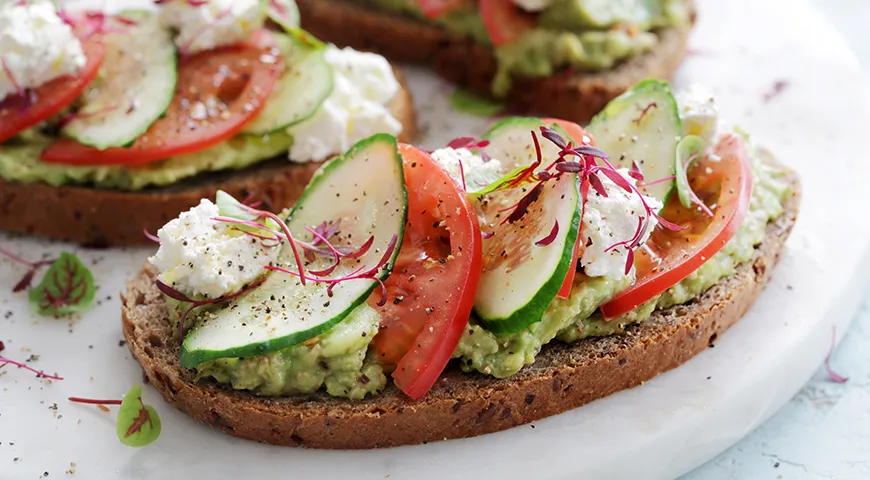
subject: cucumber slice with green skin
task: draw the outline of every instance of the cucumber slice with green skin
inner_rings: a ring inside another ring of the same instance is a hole
[[[267,0],[267,12],[268,18],[280,26],[285,30],[290,30],[299,28],[300,24],[300,13],[294,0]]]
[[[367,269],[378,264],[395,237],[396,245],[386,265],[378,272],[377,277],[382,280],[389,275],[400,249],[407,216],[407,193],[404,183],[402,163],[395,137],[379,134],[359,142],[344,155],[324,165],[314,177],[291,212],[287,224],[295,238],[309,243],[313,237],[304,227],[314,227],[325,221],[341,220],[339,233],[331,239],[334,246],[357,249],[373,236],[374,241],[369,250],[358,259],[346,259],[326,278],[340,278],[363,266]],[[218,309],[204,314],[198,324],[188,333],[181,346],[180,361],[184,368],[193,368],[203,362],[220,358],[244,358],[266,354],[298,344],[326,332],[347,317],[350,312],[365,301],[378,284],[372,279],[348,280],[335,285],[332,298],[327,295],[327,284],[308,281],[305,286],[295,277],[283,272],[270,271],[262,285],[228,302]],[[285,244],[277,265],[292,271],[298,271],[289,245]],[[307,264],[308,271],[323,269],[332,264],[332,258],[319,258]]]
[[[677,143],[683,133],[677,105],[669,86],[665,81],[645,80],[612,101],[593,119],[587,130],[593,135],[596,147],[608,154],[608,160],[618,168],[630,168],[635,160],[644,175],[644,182],[651,182],[676,175],[674,161]],[[671,180],[638,188],[643,194],[656,198],[665,204],[675,187],[675,182]]]
[[[681,139],[677,146],[677,153],[675,158],[676,180],[676,185],[679,201],[686,208],[692,208],[696,201],[700,202],[692,190],[688,181],[687,172],[693,162],[701,157],[706,146],[706,143],[701,137],[690,135]]]
[[[557,179],[545,182],[540,197],[530,205],[526,214],[516,223],[502,223],[510,212],[498,212],[515,204],[535,185],[531,184],[521,188],[494,191],[477,198],[479,210],[483,213],[482,230],[494,234],[483,241],[483,267],[474,307],[476,314],[487,329],[498,334],[515,332],[541,320],[544,311],[559,291],[571,265],[582,215],[578,174],[564,174]],[[535,160],[536,156],[531,133],[543,125],[539,119],[509,119],[496,125],[486,136],[490,143],[485,149],[488,154],[505,162],[509,168],[527,166]],[[557,158],[559,148],[539,137],[545,165]],[[551,232],[557,221],[558,229],[554,239],[548,244],[536,245]]]
[[[62,129],[62,134],[83,144],[102,149],[128,145],[147,130],[158,119],[165,113],[174,95],[177,76],[177,52],[169,31],[161,27],[156,13],[145,11],[127,11],[120,15],[131,20],[136,24],[118,26],[123,31],[105,35],[106,56],[99,74],[81,98],[81,104],[75,119],[68,122]]]
[[[314,47],[290,35],[274,34],[279,49],[284,57],[286,66],[264,108],[242,131],[247,134],[265,135],[278,131],[284,130],[313,116],[332,92],[334,84],[334,71],[325,58],[325,50]]]

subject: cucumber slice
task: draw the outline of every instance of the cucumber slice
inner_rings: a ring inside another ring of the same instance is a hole
[[[334,77],[332,68],[325,58],[325,50],[313,47],[294,37],[275,33],[276,42],[285,60],[286,67],[262,111],[244,128],[243,133],[259,135],[264,135],[283,130],[312,117],[333,91]]]
[[[136,23],[119,27],[123,32],[107,34],[105,38],[106,56],[99,74],[82,97],[82,102],[76,118],[63,127],[62,134],[84,144],[101,149],[128,145],[147,130],[153,123],[165,113],[174,95],[177,73],[177,54],[170,32],[161,27],[156,13],[145,11],[128,11],[120,14]]]
[[[299,28],[300,24],[300,13],[294,0],[267,0],[267,12],[268,18],[280,26],[287,31]]]
[[[510,212],[498,212],[517,203],[534,185],[508,190],[497,190],[476,198],[480,210],[483,214],[482,230],[494,234],[483,241],[483,267],[474,306],[475,312],[487,329],[498,334],[516,332],[533,323],[540,321],[546,308],[557,294],[570,268],[582,214],[579,189],[579,177],[575,174],[564,174],[556,180],[547,181],[538,199],[530,205],[526,214],[517,223],[501,223]],[[491,142],[485,149],[488,154],[505,162],[509,168],[528,166],[536,159],[535,149],[531,134],[544,124],[538,119],[514,118],[500,122],[484,137]],[[539,137],[545,164],[556,159],[558,147]],[[535,245],[550,234],[556,221],[559,229],[551,243],[544,245]]]
[[[588,128],[595,140],[596,147],[607,153],[610,161],[616,167],[630,168],[636,160],[647,182],[675,176],[674,161],[677,143],[683,133],[677,105],[667,82],[651,79],[641,82],[608,104],[592,121]],[[675,187],[675,181],[667,181],[639,188],[642,193],[656,198],[665,204]]]
[[[361,266],[375,266],[395,236],[397,242],[391,257],[377,276],[382,280],[388,276],[400,249],[407,216],[407,192],[404,185],[402,162],[395,137],[379,134],[359,142],[344,155],[324,165],[314,177],[290,213],[288,225],[295,238],[310,242],[313,236],[304,229],[328,221],[341,220],[340,233],[332,239],[336,245],[357,248],[373,236],[374,244],[360,259],[345,259],[328,278],[336,278],[348,275]],[[188,333],[181,347],[180,362],[186,368],[193,368],[203,362],[220,358],[243,358],[261,355],[301,343],[331,329],[368,298],[377,285],[374,280],[362,279],[342,282],[335,287],[333,297],[328,297],[326,284],[310,282],[303,286],[297,278],[282,272],[270,272],[261,286],[228,302],[219,309],[202,316],[202,321]],[[294,272],[296,267],[290,246],[286,244],[278,264]],[[318,259],[307,264],[308,271],[322,269],[332,264],[331,259]]]

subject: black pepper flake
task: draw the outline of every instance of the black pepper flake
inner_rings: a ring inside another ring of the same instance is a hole
[[[364,385],[369,383],[370,381],[369,377],[366,375],[364,374],[359,377],[360,384],[361,383]]]

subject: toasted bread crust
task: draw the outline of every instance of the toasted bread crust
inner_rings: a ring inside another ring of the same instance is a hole
[[[453,34],[441,28],[411,19],[371,10],[344,0],[298,0],[303,27],[316,36],[343,46],[380,53],[393,61],[426,64],[447,80],[466,87],[480,95],[487,96],[491,94],[491,83],[497,68],[497,62],[490,47],[479,43],[468,37]],[[607,71],[590,73],[559,74],[548,78],[515,77],[512,88],[507,97],[511,105],[519,110],[583,123],[587,122],[611,100],[644,78],[670,78],[685,56],[687,42],[691,27],[669,28],[658,31],[660,41],[652,51],[628,60]],[[695,10],[691,0],[687,0],[694,21]]]
[[[546,345],[535,362],[508,379],[497,379],[479,374],[464,373],[451,365],[424,399],[413,401],[390,385],[383,394],[360,401],[347,401],[322,393],[280,398],[261,398],[248,392],[233,390],[210,381],[195,382],[193,373],[178,366],[178,340],[172,335],[164,300],[154,284],[155,271],[146,267],[138,277],[129,282],[122,300],[124,334],[132,353],[142,366],[147,378],[163,395],[165,400],[197,420],[235,436],[272,444],[337,449],[352,449],[386,447],[474,436],[510,428],[567,411],[618,391],[638,385],[663,372],[678,366],[702,351],[745,314],[769,280],[784,243],[795,222],[800,198],[800,185],[793,175],[790,180],[794,193],[785,203],[785,213],[767,226],[765,239],[756,249],[752,259],[738,266],[735,274],[725,279],[690,303],[655,312],[646,322],[628,328],[624,334],[582,340],[570,346],[556,342]]]
[[[254,201],[262,201],[265,208],[276,211],[291,205],[299,196],[321,163],[317,162],[301,164],[293,163],[282,157],[241,169],[199,175],[170,186],[139,191],[128,191],[72,186],[55,187],[41,182],[27,183],[12,182],[0,178],[0,229],[96,246],[148,245],[149,241],[143,234],[143,230],[154,232],[182,212],[196,205],[203,198],[213,198],[217,190],[223,190],[240,199],[250,196]],[[393,69],[403,88],[390,103],[392,114],[404,125],[399,141],[408,142],[415,138],[417,133],[416,117],[411,96],[401,72]]]

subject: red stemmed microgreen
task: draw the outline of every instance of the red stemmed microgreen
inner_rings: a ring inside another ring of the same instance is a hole
[[[160,418],[155,409],[142,401],[142,387],[138,385],[131,388],[122,400],[103,400],[74,397],[69,397],[69,402],[94,405],[104,411],[110,411],[105,405],[120,405],[116,427],[116,432],[119,439],[123,444],[133,447],[140,447],[151,443],[159,437],[162,428]]]
[[[190,298],[178,290],[160,280],[156,280],[156,286],[163,294],[171,298],[180,302],[190,304],[190,306],[181,314],[179,322],[179,341],[183,341],[184,329],[184,323],[188,315],[194,310],[200,307],[226,302],[253,290],[263,284],[267,279],[263,278],[245,287],[235,293],[214,299],[198,300]]]
[[[453,149],[461,149],[476,150],[484,162],[489,162],[491,158],[484,149],[486,147],[491,143],[487,140],[480,140],[480,141],[473,137],[459,137],[448,142],[447,147]]]
[[[0,65],[2,68],[4,74],[10,82],[15,90],[17,95],[23,99],[27,98],[26,92],[17,81],[13,73],[7,64],[4,58],[0,56]]]
[[[558,220],[555,220],[554,224],[550,232],[547,236],[540,240],[534,243],[537,246],[548,246],[554,241],[557,236],[559,231],[559,227]]]
[[[29,267],[28,271],[25,274],[15,285],[12,291],[15,293],[23,291],[31,287],[33,279],[40,268],[51,264],[54,260],[43,260],[35,262],[31,262],[0,247],[0,255],[5,256],[14,261]]]
[[[373,266],[367,269],[363,266],[344,276],[336,278],[322,278],[314,276],[309,276],[304,273],[297,272],[277,266],[265,266],[267,270],[277,271],[301,278],[306,277],[310,282],[327,284],[327,292],[328,296],[332,297],[334,287],[343,282],[355,280],[372,280],[377,282],[381,290],[381,298],[377,306],[383,306],[386,302],[387,297],[386,292],[386,288],[383,282],[378,276],[381,271],[388,263],[397,246],[398,239],[398,235],[393,235],[389,244],[380,260]]]
[[[657,108],[657,103],[653,102],[643,107],[638,105],[637,107],[640,111],[640,116],[632,121],[639,126],[644,118],[652,109]]]
[[[655,218],[662,227],[671,230],[680,230],[684,228],[661,218],[634,184],[627,179],[609,162],[605,153],[589,144],[575,145],[552,129],[542,126],[539,134],[560,149],[557,157],[553,162],[541,169],[544,160],[537,132],[531,131],[536,156],[532,164],[517,171],[506,181],[496,187],[491,191],[519,188],[534,182],[534,187],[530,188],[518,202],[504,211],[512,211],[503,222],[515,223],[524,217],[533,203],[538,200],[544,187],[544,183],[557,178],[564,174],[578,174],[582,185],[587,185],[598,194],[606,197],[608,194],[600,176],[604,176],[616,185],[640,199],[646,213],[638,216],[638,227],[632,238],[611,245],[606,251],[622,246],[628,249],[626,273],[630,272],[634,260],[633,249],[640,245],[644,232],[648,230],[651,219]],[[635,163],[627,174],[635,180],[642,180],[643,176]],[[552,233],[537,243],[539,244],[556,235]],[[650,105],[643,113],[654,107]]]
[[[833,382],[838,383],[843,383],[847,382],[850,378],[840,375],[833,371],[830,365],[830,360],[836,346],[836,326],[832,326],[832,336],[829,350],[825,358],[824,363],[825,368],[828,376]]]
[[[147,239],[151,240],[151,241],[159,244],[160,242],[160,238],[155,235],[150,233],[147,229],[143,229],[143,234]]]
[[[88,112],[78,112],[65,115],[58,120],[58,127],[63,127],[69,123],[76,120],[91,118],[103,115],[109,113],[118,109],[118,106],[109,106]]]
[[[53,380],[63,380],[63,378],[56,375],[49,375],[42,371],[33,368],[23,363],[12,360],[0,355],[0,369],[1,369],[8,365],[12,365],[19,368],[30,372],[36,374],[37,378],[45,378]],[[0,353],[5,349],[5,345],[0,341]]]

